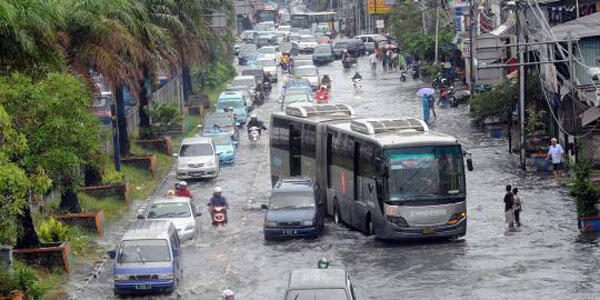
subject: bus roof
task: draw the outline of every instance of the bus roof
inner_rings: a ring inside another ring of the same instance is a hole
[[[368,133],[362,132],[353,127],[351,122],[348,121],[327,125],[331,128],[362,139],[374,142],[385,148],[397,146],[414,146],[437,145],[454,145],[459,144],[457,139],[449,135],[437,132],[425,130],[420,130],[412,128],[384,130],[373,133]],[[371,121],[375,119],[367,119]],[[379,119],[383,121],[387,119]]]
[[[353,109],[351,106],[344,104],[324,104],[302,103],[294,103],[287,106],[285,112],[272,113],[274,117],[277,117],[291,119],[299,119],[306,120],[312,123],[316,123],[337,120],[348,120],[353,118],[355,114]]]

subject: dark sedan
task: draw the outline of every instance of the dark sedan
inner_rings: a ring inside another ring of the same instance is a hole
[[[321,232],[324,226],[325,208],[324,203],[320,202],[318,186],[311,178],[290,178],[279,180],[274,186],[267,212],[265,216],[264,229],[264,234],[265,240],[272,240],[285,238],[300,237],[316,238]]]

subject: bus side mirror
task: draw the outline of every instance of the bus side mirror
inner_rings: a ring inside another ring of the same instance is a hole
[[[115,259],[116,257],[116,250],[109,250],[108,252],[107,250],[107,255],[108,255],[110,259]]]
[[[466,156],[467,167],[468,171],[473,171],[474,168],[473,165],[471,153],[467,153]]]

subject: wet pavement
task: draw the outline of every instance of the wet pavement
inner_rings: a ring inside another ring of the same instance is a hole
[[[518,156],[508,154],[506,141],[492,139],[484,132],[470,125],[466,104],[457,108],[437,109],[438,119],[432,123],[431,129],[455,135],[473,156],[475,170],[467,173],[468,205],[468,229],[465,237],[456,241],[412,243],[393,243],[380,241],[344,227],[328,222],[322,237],[314,240],[296,240],[265,243],[262,232],[264,212],[259,209],[260,203],[265,202],[270,192],[270,183],[267,135],[263,136],[258,146],[250,148],[246,136],[242,138],[235,165],[221,168],[221,175],[214,181],[190,182],[196,205],[204,208],[215,186],[221,186],[230,202],[229,222],[224,228],[214,229],[206,213],[201,218],[201,229],[198,239],[184,243],[184,281],[178,293],[168,296],[152,296],[153,299],[217,299],[226,287],[236,292],[236,299],[282,299],[290,270],[297,268],[316,267],[317,260],[324,256],[332,262],[332,268],[344,268],[350,272],[358,299],[445,299],[457,297],[468,299],[596,299],[600,293],[600,283],[598,239],[580,234],[577,230],[575,204],[550,178],[518,171]],[[365,59],[360,59],[358,68],[363,76],[363,90],[355,93],[350,79],[356,69],[346,72],[342,70],[340,61],[318,68],[322,74],[329,74],[333,80],[332,102],[350,103],[360,117],[401,116],[422,117],[420,102],[415,93],[417,89],[425,86],[424,82],[411,80],[400,82],[399,73],[371,74]],[[74,299],[103,299],[112,297],[112,271],[109,262],[86,286],[74,278],[69,295]],[[519,188],[523,202],[522,227],[516,232],[507,232],[503,212],[504,185],[509,183]],[[279,110],[276,100],[278,87],[274,85],[274,91],[270,101],[255,111],[260,118],[268,122],[270,112]],[[114,243],[124,229],[111,226],[115,230],[103,244]],[[175,180],[173,172],[161,189],[161,193],[172,187]]]

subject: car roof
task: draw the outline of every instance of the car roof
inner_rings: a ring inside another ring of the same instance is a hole
[[[292,192],[311,191],[313,190],[314,182],[311,178],[305,177],[293,177],[281,179],[277,182],[272,191],[273,193],[284,192]]]
[[[201,137],[195,136],[197,137],[192,137],[183,139],[181,143],[181,145],[188,144],[204,144],[208,143],[212,144],[212,142],[211,138],[205,137]]]
[[[304,66],[300,66],[296,67],[297,70],[304,69],[316,69],[317,71],[317,67],[313,65],[302,65]]]
[[[237,91],[224,91],[219,95],[218,100],[231,99],[236,99],[243,98],[243,96],[241,92]]]
[[[301,37],[316,37],[312,34],[302,34]]]
[[[342,269],[296,269],[291,272],[289,279],[288,290],[312,289],[331,288],[337,288],[346,289],[346,280],[347,278],[346,271]]]
[[[255,79],[255,77],[251,75],[241,75],[234,77],[233,81],[234,80],[239,79]]]
[[[174,230],[173,224],[167,220],[138,220],[132,224],[122,236],[121,241],[126,240],[156,239],[169,239],[170,230]]]
[[[187,197],[173,196],[161,196],[151,201],[151,204],[155,203],[159,203],[178,202],[188,202],[191,200]]]

